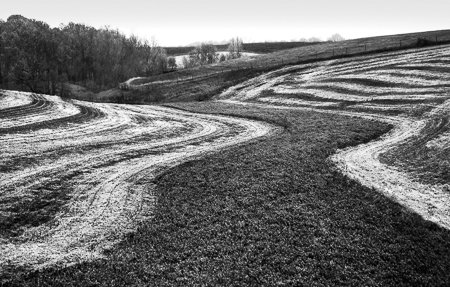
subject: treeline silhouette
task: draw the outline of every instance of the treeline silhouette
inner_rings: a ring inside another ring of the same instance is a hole
[[[150,76],[160,74],[166,71],[167,59],[165,50],[157,45],[156,40],[152,39],[152,41],[142,40],[135,36],[128,37],[117,30],[106,27],[98,29],[82,24],[70,23],[54,29],[44,22],[25,18],[20,15],[12,15],[6,21],[0,20],[0,88],[24,90],[35,92],[51,94],[63,94],[67,83],[77,84],[98,91],[115,86],[119,83],[136,76]]]

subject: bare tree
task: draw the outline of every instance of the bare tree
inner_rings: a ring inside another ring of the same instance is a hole
[[[187,56],[183,56],[182,59],[182,64],[183,68],[189,68],[194,67],[198,65],[197,59],[193,57]]]
[[[117,30],[106,27],[98,29],[82,24],[70,23],[66,25],[61,24],[59,28],[51,28],[48,24],[18,15],[12,15],[6,22],[0,20],[0,87],[19,89],[51,94],[64,94],[63,84],[67,82],[87,87],[94,90],[101,90],[108,87],[113,87],[127,79],[132,77],[145,75],[149,76],[163,73],[167,66],[166,53],[153,38],[151,42],[144,41],[133,35],[128,37]]]
[[[228,47],[229,55],[230,59],[239,58],[242,56],[243,48],[243,42],[241,38],[237,37],[236,38],[232,38]]]
[[[346,39],[340,35],[341,34],[336,33],[334,34],[330,37],[329,36],[328,41],[335,42],[342,41]]]
[[[170,69],[173,70],[177,67],[176,61],[175,57],[168,57],[167,60],[167,64]]]
[[[162,74],[166,70],[167,64],[167,57],[165,49],[159,46],[159,45],[154,37],[152,37],[151,42],[145,45],[147,51],[146,52],[147,59],[146,60],[146,75],[149,76],[153,75]]]
[[[189,52],[189,58],[185,60],[184,58],[183,61],[183,65],[186,67],[191,67],[201,65],[210,64],[214,63],[218,61],[218,54],[216,51],[216,47],[212,44],[205,43],[201,43],[194,48],[194,49]]]

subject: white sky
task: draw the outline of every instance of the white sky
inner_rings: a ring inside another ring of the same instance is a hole
[[[221,41],[237,36],[243,38],[244,42],[289,40],[315,36],[324,40],[333,34],[338,33],[348,39],[372,36],[433,30],[450,29],[450,0],[305,0],[224,0],[220,1],[210,0],[144,0],[140,1],[134,0],[121,1],[115,0],[0,0],[0,19],[5,20],[11,15],[16,14],[29,18],[43,21],[54,27],[71,22],[82,23],[98,28],[108,25],[129,35],[132,33],[142,38],[150,38],[154,35],[161,46],[177,46],[199,41]]]

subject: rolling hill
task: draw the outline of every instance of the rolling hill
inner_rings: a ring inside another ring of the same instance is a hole
[[[450,47],[446,31],[440,31],[370,38],[323,44],[282,51],[252,59],[237,60],[173,73],[172,78],[132,79],[119,89],[95,96],[93,100],[119,102],[129,104],[91,103],[48,96],[2,91],[0,98],[0,138],[8,148],[0,153],[1,187],[26,193],[2,197],[1,204],[3,222],[9,222],[0,242],[5,259],[2,272],[5,284],[16,286],[56,285],[75,286],[95,285],[106,286],[143,285],[158,286],[215,285],[264,286],[284,285],[329,286],[347,285],[400,286],[448,286],[450,265],[449,121],[450,97]],[[50,252],[39,252],[39,248],[54,243],[61,247],[57,258]],[[81,236],[72,242],[60,239],[64,232]],[[48,258],[64,259],[68,266],[57,265]],[[140,206],[144,206],[143,218],[134,219]],[[36,262],[31,270],[20,262]],[[81,248],[84,256],[71,256],[75,251]],[[36,245],[27,252],[27,240]],[[34,227],[29,219],[40,218]],[[47,269],[35,268],[43,263]],[[66,173],[61,182],[55,180]]]
[[[239,59],[187,69],[183,69],[170,73],[149,78],[138,78],[125,85],[121,85],[121,88],[103,92],[95,96],[95,101],[141,103],[204,100],[208,99],[240,81],[274,69],[289,65],[294,65],[304,63],[313,63],[319,61],[351,57],[366,54],[378,54],[390,51],[416,49],[432,45],[446,44],[450,39],[450,30],[444,30],[416,33],[366,38],[330,43],[325,43],[295,48],[276,52],[252,58]]]

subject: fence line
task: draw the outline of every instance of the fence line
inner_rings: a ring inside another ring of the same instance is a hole
[[[432,45],[436,45],[450,43],[450,36],[444,37],[433,36],[433,40],[425,37],[404,38],[400,39],[394,44],[389,43],[374,45],[376,47],[370,50],[370,42],[355,46],[338,48],[322,51],[316,51],[311,54],[303,56],[299,55],[297,57],[291,56],[287,59],[281,58],[281,60],[268,61],[264,62],[252,61],[248,63],[239,63],[235,66],[228,67],[220,66],[210,66],[202,71],[200,67],[197,75],[180,75],[183,70],[167,74],[160,75],[152,77],[155,80],[139,85],[129,85],[125,83],[120,83],[119,88],[123,90],[128,90],[151,91],[156,85],[175,82],[183,82],[209,78],[221,74],[233,71],[258,69],[256,70],[268,70],[288,65],[298,64],[328,59],[338,58],[357,55],[361,55],[369,53],[393,50],[401,50],[411,48],[417,48],[426,47]]]

